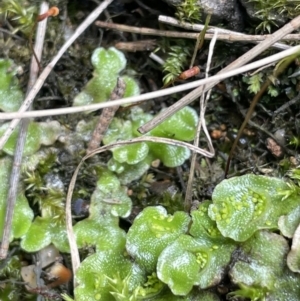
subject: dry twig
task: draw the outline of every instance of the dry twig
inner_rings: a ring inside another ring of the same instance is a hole
[[[18,186],[20,175],[20,171],[22,160],[24,147],[26,139],[27,132],[29,121],[28,119],[23,119],[20,125],[20,129],[16,146],[14,158],[10,180],[7,202],[5,221],[0,251],[0,259],[6,258],[9,246],[9,242],[11,233],[12,220],[14,209],[16,202],[18,191]],[[47,19],[43,20],[44,21],[38,23],[37,32],[37,36],[34,48],[34,55],[32,56],[30,70],[30,76],[27,89],[27,94],[29,93],[33,86],[38,76],[39,66],[37,60],[37,58],[39,62],[41,59],[47,23]],[[40,8],[40,12],[41,14],[48,10],[49,7],[47,3],[43,2]]]
[[[17,118],[18,119],[36,117],[53,116],[58,115],[79,113],[80,112],[92,111],[105,108],[127,104],[131,104],[147,100],[152,100],[156,98],[192,89],[204,85],[213,83],[221,81],[224,79],[243,73],[280,60],[288,56],[300,51],[300,46],[296,46],[281,52],[267,57],[263,59],[236,69],[222,73],[206,78],[174,87],[160,90],[135,96],[128,97],[123,99],[100,103],[68,108],[43,110],[26,112],[10,112],[6,113],[0,112],[0,120]]]
[[[194,141],[194,145],[197,146],[199,145],[200,135],[202,125],[205,135],[208,143],[208,147],[213,157],[215,155],[215,151],[209,134],[206,126],[205,115],[207,103],[210,96],[211,89],[209,90],[205,98],[205,93],[201,94],[200,105],[200,116],[197,128],[196,137]],[[186,211],[189,212],[191,208],[192,194],[192,189],[194,177],[194,173],[196,162],[197,157],[197,153],[193,153],[192,156],[190,168],[189,177],[185,198],[184,206]],[[208,78],[208,73],[210,68],[213,52],[214,47],[217,39],[218,31],[216,30],[210,44],[206,70],[206,78]]]
[[[217,27],[209,26],[207,32],[213,34],[218,29],[218,39],[222,40],[233,41],[231,42],[237,41],[241,41],[257,43],[264,40],[271,35],[249,35],[238,32]],[[164,16],[160,15],[158,20],[163,23],[198,32],[204,29],[205,25],[199,24],[193,24],[179,21],[176,19],[168,16]],[[284,37],[280,40],[300,40],[300,34],[289,34]],[[280,50],[284,50],[290,48],[291,46],[285,44],[279,43],[275,43],[271,46]],[[207,34],[207,38],[211,37]]]
[[[68,190],[66,201],[66,212],[67,226],[69,241],[71,249],[71,253],[73,273],[75,274],[78,269],[80,265],[80,259],[72,224],[71,202],[77,176],[80,169],[85,160],[97,154],[111,149],[118,146],[132,144],[140,142],[151,142],[168,144],[176,146],[187,147],[193,152],[195,152],[207,157],[212,157],[211,153],[207,151],[194,146],[188,143],[171,139],[158,137],[144,136],[146,137],[141,137],[132,139],[125,141],[120,141],[101,147],[89,154],[84,157],[79,164],[76,169],[72,177]],[[74,277],[74,288],[77,285]]]
[[[270,36],[264,41],[260,43],[256,46],[240,57],[235,61],[222,70],[218,74],[220,75],[230,70],[233,70],[242,66],[251,60],[259,54],[268,48],[277,41],[291,32],[297,29],[300,25],[300,15],[291,21],[283,27]],[[169,117],[193,101],[198,97],[204,92],[210,89],[220,81],[215,81],[215,82],[206,86],[204,90],[202,85],[185,96],[173,105],[165,110],[150,121],[139,128],[139,131],[143,134],[148,132]]]
[[[36,117],[53,116],[57,115],[70,114],[101,109],[107,107],[117,106],[136,103],[147,100],[152,100],[164,96],[184,91],[198,87],[201,85],[206,85],[218,82],[230,77],[252,70],[273,62],[276,62],[288,56],[300,51],[300,46],[294,46],[294,47],[276,54],[233,70],[222,73],[203,79],[173,87],[139,95],[126,98],[119,100],[102,103],[93,104],[75,107],[34,111],[26,112],[0,112],[0,120],[8,120],[16,118],[18,119]],[[178,106],[178,102],[174,105]]]
[[[119,107],[120,106],[112,106],[114,107],[104,108],[102,111],[95,129],[92,135],[92,137],[88,145],[87,152],[87,154],[89,154],[99,147],[104,135],[106,132],[115,114]],[[125,90],[126,87],[124,82],[120,77],[119,79],[118,77],[116,86],[112,92],[109,100],[115,100],[120,99],[123,97]]]
[[[196,39],[200,35],[197,33],[183,32],[179,32],[167,30],[161,30],[149,28],[141,27],[137,27],[114,23],[100,21],[96,21],[94,24],[102,28],[112,29],[124,32],[137,33],[143,35],[158,36],[176,38]],[[248,35],[215,27],[209,27],[208,32],[204,35],[204,39],[211,40],[216,29],[222,33],[218,33],[218,39],[229,42],[246,42],[257,43],[266,39],[270,37],[270,35]],[[300,40],[300,34],[291,34],[285,36],[280,39],[282,40]],[[272,47],[282,50],[289,49],[291,46],[280,43],[275,43]],[[204,25],[198,25],[197,27],[193,27],[193,31],[196,28],[200,28],[195,31],[200,31],[204,29]],[[180,26],[181,22],[177,25]]]
[[[93,23],[96,19],[106,8],[113,0],[104,0],[79,26],[71,37],[65,43],[61,48],[57,54],[52,60],[46,67],[40,75],[35,84],[30,91],[26,97],[22,105],[19,110],[19,112],[25,112],[29,108],[33,101],[35,97],[41,88],[44,82],[50,73],[57,62],[64,53],[70,46],[82,33],[89,25]],[[20,121],[19,119],[15,119],[11,121],[9,126],[5,132],[0,139],[0,148],[1,150],[9,137]]]

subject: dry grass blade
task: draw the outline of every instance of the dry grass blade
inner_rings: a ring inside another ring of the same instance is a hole
[[[25,118],[49,116],[77,113],[87,111],[91,111],[107,107],[117,106],[136,103],[146,100],[152,100],[164,96],[188,90],[203,85],[214,83],[213,86],[216,81],[220,81],[233,76],[249,71],[282,59],[288,56],[300,51],[300,46],[296,46],[289,49],[255,62],[233,70],[215,75],[206,79],[203,79],[174,87],[165,89],[136,96],[126,98],[119,100],[75,107],[64,108],[25,112],[20,112],[0,113],[0,120],[7,120],[15,118],[20,119]],[[175,107],[181,107],[179,109],[186,105],[175,103]],[[192,102],[195,98],[189,101],[188,103]],[[192,94],[194,97],[195,92]]]
[[[249,35],[234,31],[216,27],[210,26],[207,31],[208,33],[206,36],[207,39],[211,38],[211,34],[213,34],[217,29],[219,33],[217,38],[220,40],[225,40],[234,42],[235,41],[245,41],[255,43],[262,41],[269,37],[271,35]],[[164,16],[160,15],[158,20],[163,23],[182,28],[198,32],[204,29],[205,25],[199,24],[193,24],[179,21],[176,19],[168,16]],[[280,40],[300,40],[300,34],[289,34],[285,36]],[[271,47],[281,50],[289,49],[291,46],[285,44],[279,43],[274,43]]]
[[[137,33],[143,35],[156,36],[185,39],[197,39],[198,35],[197,33],[185,32],[179,32],[167,30],[161,30],[149,28],[141,27],[137,27],[120,24],[113,23],[109,22],[97,21],[94,23],[101,28],[105,28],[117,30],[122,32],[126,32]],[[245,42],[258,43],[266,39],[271,35],[248,35],[220,28],[214,27],[209,27],[208,32],[204,35],[204,39],[209,40],[213,38],[214,31],[218,28],[218,39],[229,42]],[[284,40],[293,40],[297,41],[300,40],[300,34],[291,34],[281,38]],[[280,43],[276,43],[271,46],[273,47],[282,50],[291,48],[291,46],[284,44]],[[190,23],[181,23],[173,18],[167,17],[167,20],[172,19],[172,22],[163,22],[182,27],[186,27],[182,25]],[[203,30],[205,26],[198,24],[197,25],[193,24],[192,28],[188,28],[199,32]],[[161,16],[158,20],[162,21]]]
[[[9,242],[11,233],[12,220],[14,209],[16,202],[18,191],[18,187],[20,175],[20,170],[22,161],[23,153],[26,137],[29,121],[28,119],[22,120],[15,151],[14,159],[10,178],[10,182],[7,201],[7,205],[5,219],[5,227],[4,227],[0,251],[0,259],[6,258],[9,246]],[[47,18],[45,20],[39,23],[37,29],[37,36],[34,48],[34,54],[31,59],[30,74],[27,91],[27,95],[32,88],[38,76],[39,66],[37,61],[40,61],[41,59],[47,23]],[[43,13],[48,10],[49,6],[46,2],[42,2],[40,10],[40,13]]]
[[[270,47],[273,44],[289,33],[297,29],[300,25],[300,15],[291,21],[273,34],[264,41],[260,43],[256,46],[240,57],[235,61],[219,72],[220,75],[230,70],[233,70],[242,66]],[[162,122],[167,118],[171,116],[184,107],[192,102],[204,92],[210,89],[220,81],[216,81],[213,83],[207,85],[204,90],[203,86],[199,87],[188,94],[173,105],[154,118],[149,122],[140,127],[139,130],[143,135],[148,132]]]
[[[71,202],[77,176],[80,169],[85,160],[91,157],[96,154],[104,152],[118,146],[132,144],[140,142],[152,142],[168,144],[176,146],[187,147],[192,151],[207,157],[211,157],[214,155],[207,151],[185,142],[175,140],[166,138],[154,137],[148,136],[146,137],[142,137],[131,139],[127,141],[120,141],[101,147],[89,154],[84,157],[79,164],[76,169],[71,179],[66,200],[66,211],[67,231],[71,250],[71,254],[73,273],[75,274],[78,269],[80,265],[80,259],[75,237],[73,230],[72,223]],[[74,287],[76,287],[75,278],[74,280]]]
[[[25,112],[31,105],[35,97],[41,88],[43,84],[57,62],[64,53],[70,46],[83,32],[87,27],[95,21],[99,14],[103,12],[106,8],[114,0],[105,0],[84,20],[74,33],[69,39],[61,48],[57,54],[52,60],[46,67],[40,75],[35,84],[32,88],[30,92],[26,97],[22,105],[19,110],[19,112]],[[14,119],[0,139],[0,149],[2,149],[8,139],[20,121],[20,119]]]
[[[215,151],[213,147],[211,139],[206,126],[205,115],[207,103],[210,96],[211,89],[209,90],[205,98],[205,93],[201,94],[200,105],[200,116],[198,124],[197,129],[196,137],[194,141],[194,145],[198,147],[199,143],[201,130],[202,125],[208,143],[208,147],[213,157],[215,155]],[[193,153],[191,161],[189,177],[185,198],[184,205],[186,211],[189,212],[191,208],[192,194],[192,189],[194,177],[195,165],[196,165],[197,153]],[[206,78],[208,78],[208,74],[210,67],[212,59],[214,47],[217,40],[218,31],[216,30],[210,44],[206,70]]]

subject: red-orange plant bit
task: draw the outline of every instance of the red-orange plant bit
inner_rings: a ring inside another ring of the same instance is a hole
[[[38,15],[37,20],[37,22],[39,22],[51,16],[53,16],[53,17],[58,15],[59,13],[59,9],[55,6],[54,6],[50,8],[47,12],[40,15]]]
[[[70,269],[67,268],[62,264],[58,262],[51,266],[49,272],[48,272],[51,277],[55,278],[57,279],[53,282],[47,285],[48,288],[53,288],[69,282],[72,277],[72,273]]]
[[[201,71],[199,66],[195,66],[181,73],[178,77],[166,84],[162,87],[164,89],[168,87],[172,84],[179,80],[185,80],[194,76],[200,73],[200,71]]]
[[[200,68],[197,66],[195,66],[181,73],[178,77],[178,79],[184,80],[194,76],[200,73]]]

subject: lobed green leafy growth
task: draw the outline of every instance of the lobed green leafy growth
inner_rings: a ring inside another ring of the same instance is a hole
[[[278,220],[280,216],[287,214],[293,210],[298,206],[297,202],[298,196],[294,194],[290,195],[283,200],[283,195],[291,192],[291,190],[287,183],[279,179],[262,176],[257,176],[249,174],[241,177],[237,177],[222,181],[215,189],[212,196],[214,204],[209,207],[209,217],[216,221],[218,227],[223,236],[232,238],[237,241],[245,241],[251,237],[258,229],[278,229]]]
[[[89,81],[82,91],[75,97],[73,104],[74,106],[78,106],[83,105],[103,102],[108,100],[114,87],[116,86],[117,78],[120,72],[125,68],[126,64],[126,59],[123,53],[112,47],[107,50],[103,48],[98,48],[93,52],[91,60],[94,68],[93,78]],[[133,96],[139,94],[139,88],[137,84],[133,78],[126,76],[121,76],[126,85],[124,96],[125,97]]]
[[[30,226],[27,232],[23,237],[21,242],[21,246],[25,251],[30,252],[36,252],[47,246],[52,243],[62,252],[69,252],[69,245],[67,239],[67,235],[66,231],[65,222],[62,217],[58,218],[54,218],[50,216],[37,216]]]
[[[97,186],[91,198],[91,203],[89,209],[89,217],[79,222],[73,227],[77,238],[77,243],[80,248],[90,246],[94,246],[100,250],[106,250],[117,247],[115,245],[123,244],[125,232],[118,227],[119,216],[125,218],[131,213],[131,201],[126,192],[126,187],[121,186],[120,182],[116,176],[110,171],[103,170],[100,174],[100,178],[97,183]]]
[[[140,177],[149,169],[151,162],[155,159],[160,159],[162,163],[169,167],[173,167],[181,165],[190,155],[190,151],[186,148],[156,143],[147,143],[143,142],[130,145],[119,147],[113,149],[113,158],[107,163],[110,170],[116,173],[123,184],[127,184]],[[115,86],[118,75],[126,66],[126,60],[124,55],[113,47],[106,50],[103,48],[97,48],[92,55],[92,62],[94,66],[94,76],[88,83],[84,89],[74,100],[74,105],[80,105],[101,102],[108,100],[112,91]],[[194,138],[198,117],[195,111],[192,108],[186,107],[180,111],[151,131],[149,135],[172,138],[184,141],[190,141]],[[140,136],[137,130],[138,127],[153,118],[152,114],[147,114],[137,107],[130,110],[130,113],[121,118],[115,117],[112,121],[108,130],[103,140],[104,144],[109,144],[121,140],[126,140]],[[126,91],[124,97],[138,94],[138,86],[132,78],[124,77],[126,85]],[[81,125],[77,130],[85,137],[90,135],[91,130],[94,126],[95,120],[89,122]]]
[[[300,278],[298,274],[293,273],[287,268],[286,259],[289,248],[287,241],[281,236],[277,234],[264,231],[258,231],[251,238],[241,245],[241,251],[234,265],[230,271],[230,276],[233,282],[239,285],[240,289],[229,294],[229,296],[241,297],[249,299],[253,301],[256,300],[298,300],[300,291],[300,287],[299,282]]]
[[[129,254],[134,258],[136,262],[144,268],[148,273],[154,271],[156,266],[158,257],[164,248],[180,236],[180,234],[187,232],[190,219],[186,213],[177,211],[173,216],[167,214],[166,210],[162,207],[158,206],[159,207],[151,207],[145,208],[141,214],[136,218],[134,223],[128,233],[126,247]]]
[[[14,238],[19,238],[23,236],[28,230],[31,224],[33,217],[33,212],[29,206],[28,202],[24,194],[20,191],[17,196],[16,205],[13,215],[11,236],[11,240]],[[7,202],[7,198],[9,187],[10,171],[11,173],[12,162],[10,158],[2,158],[0,161],[0,222],[0,240],[2,237],[2,235],[5,224],[5,215]]]
[[[32,155],[38,151],[42,145],[48,146],[53,144],[57,139],[61,132],[61,128],[59,122],[55,121],[47,122],[35,122],[31,121],[29,124],[24,148],[23,155],[26,156]],[[3,149],[4,152],[9,155],[13,155],[15,148],[18,136],[18,128],[12,134],[4,146]],[[9,123],[5,123],[0,126],[0,136],[5,132],[9,125]]]
[[[246,175],[244,176],[225,180],[217,186],[213,195],[213,202],[206,201],[199,205],[199,209],[192,212],[190,218],[188,214],[178,211],[170,216],[162,206],[145,208],[136,218],[127,235],[119,230],[112,220],[111,210],[91,210],[91,217],[87,219],[97,221],[96,215],[102,216],[102,226],[93,224],[96,229],[92,235],[92,227],[89,233],[96,246],[96,253],[84,260],[76,276],[79,284],[75,291],[76,300],[150,300],[219,300],[215,295],[209,294],[203,299],[203,290],[218,285],[228,268],[232,281],[240,288],[228,295],[256,300],[297,300],[300,288],[299,277],[288,269],[286,262],[289,246],[284,237],[269,231],[278,229],[281,216],[298,209],[298,192],[282,180],[262,176]],[[230,266],[231,259],[238,244],[239,251],[235,256],[235,262]],[[103,191],[110,190],[108,181],[103,187]],[[119,187],[119,183],[111,178],[114,187]],[[200,291],[195,295],[194,287],[198,287]],[[111,228],[114,223],[115,229]]]
[[[147,142],[143,142],[132,145],[124,146],[113,149],[113,157],[108,164],[109,169],[117,173],[120,179],[123,184],[129,183],[138,178],[149,168],[151,162],[155,159],[160,159],[165,166],[172,167],[179,166],[190,156],[190,152],[187,148],[157,143]],[[196,111],[189,107],[186,107],[175,114],[148,133],[148,135],[162,137],[171,138],[184,141],[190,141],[194,138],[198,117]],[[130,115],[126,120],[118,118],[114,118],[103,140],[104,144],[109,144],[119,140],[125,140],[140,136],[137,130],[139,126],[152,119],[152,116],[143,112],[140,108],[133,108]]]
[[[18,81],[16,77],[17,69],[13,62],[8,59],[0,59],[0,109],[6,112],[14,111],[18,110],[22,102],[23,98],[23,94],[19,86]]]

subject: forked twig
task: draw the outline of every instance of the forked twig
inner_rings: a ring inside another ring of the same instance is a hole
[[[240,57],[235,61],[219,72],[220,75],[228,71],[239,67],[245,64],[251,60],[259,54],[268,48],[277,41],[300,26],[300,15],[291,21],[282,28],[278,30],[264,41],[260,43],[256,46]],[[139,128],[139,131],[143,134],[147,133],[159,124],[172,115],[193,101],[198,97],[204,92],[210,89],[220,81],[216,81],[213,83],[207,85],[204,90],[203,86],[199,87],[188,94],[178,101],[173,105],[169,107],[150,121]]]

